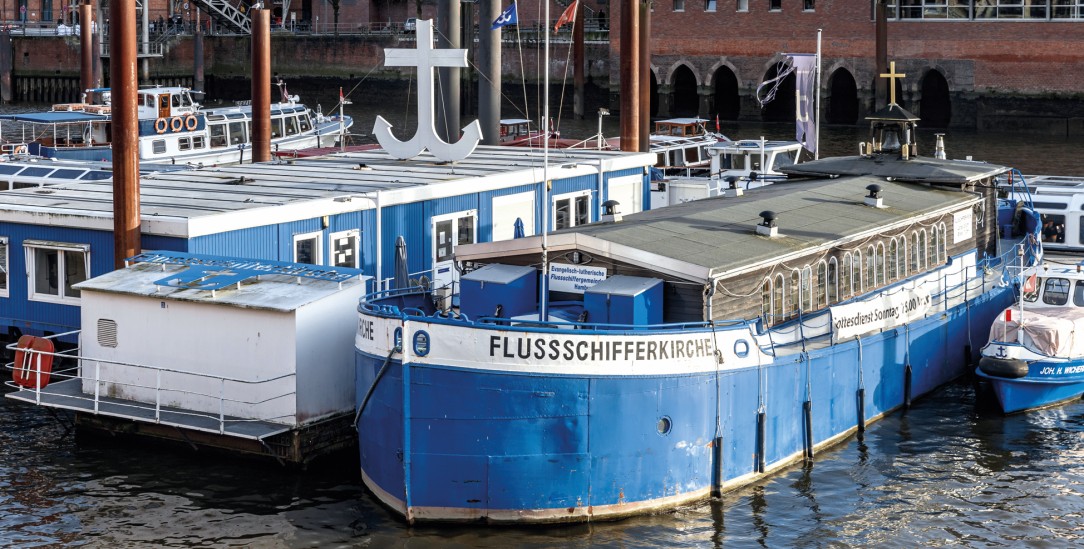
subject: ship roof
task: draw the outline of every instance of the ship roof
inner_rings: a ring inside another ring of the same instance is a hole
[[[22,113],[2,115],[0,119],[21,122],[44,124],[75,123],[82,122],[104,121],[110,119],[109,115],[94,114],[80,111],[44,111],[40,112]]]
[[[812,253],[816,250],[861,240],[893,228],[910,225],[917,218],[958,211],[982,199],[977,194],[865,176],[798,182],[783,182],[757,189],[737,198],[708,198],[629,215],[618,222],[597,223],[560,231],[549,235],[547,245],[553,255],[574,249],[690,280],[705,281],[737,274]],[[495,262],[503,256],[529,253],[541,247],[541,236],[461,246],[456,249],[457,260]],[[762,222],[760,212],[776,212],[779,236],[770,238],[756,234],[755,226]],[[866,186],[880,184],[885,208],[865,206]]]
[[[284,161],[193,169],[140,177],[140,203],[143,234],[189,237],[375,208],[377,197],[382,207],[532,184],[544,181],[544,153],[540,151],[494,146],[479,146],[471,156],[453,164],[439,162],[427,153],[410,160],[398,160],[379,149]],[[10,222],[109,230],[113,228],[113,188],[110,182],[71,182],[43,188],[6,190],[0,203],[0,217]],[[577,149],[550,150],[548,175],[551,180],[588,176],[597,178],[599,171],[641,170],[655,162],[655,154]]]
[[[793,176],[823,177],[838,176],[874,176],[882,179],[889,178],[906,181],[932,183],[965,184],[980,181],[1008,171],[1008,167],[982,162],[942,159],[919,156],[904,160],[897,158],[897,154],[876,154],[872,155],[827,158],[780,167],[780,171]]]

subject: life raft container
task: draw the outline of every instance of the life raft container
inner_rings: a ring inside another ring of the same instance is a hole
[[[22,387],[32,389],[46,387],[49,382],[55,348],[52,340],[30,335],[23,335],[18,340],[12,375],[14,383]]]
[[[984,373],[993,376],[1007,378],[1020,378],[1024,377],[1029,373],[1029,367],[1025,361],[1016,359],[1004,359],[992,357],[982,357],[979,362],[979,369]]]

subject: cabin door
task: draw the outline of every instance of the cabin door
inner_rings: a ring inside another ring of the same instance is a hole
[[[169,118],[171,114],[170,95],[167,93],[158,95],[157,99],[158,105],[158,118]]]
[[[454,266],[454,248],[461,244],[469,244],[477,242],[477,210],[469,210],[450,214],[433,217],[431,221],[432,237],[432,253],[433,265],[432,288],[440,287],[456,283],[460,278]]]

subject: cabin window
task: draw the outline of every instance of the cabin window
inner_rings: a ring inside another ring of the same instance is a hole
[[[298,121],[296,116],[291,116],[284,118],[285,126],[285,135],[294,135],[299,134]]]
[[[852,272],[852,280],[851,293],[854,295],[860,294],[863,290],[862,281],[862,269],[863,271],[862,255],[860,250],[855,250],[853,255]]]
[[[1074,287],[1074,295],[1073,297],[1074,305],[1078,307],[1084,307],[1084,281],[1076,280]]]
[[[785,317],[784,314],[785,308],[784,304],[785,286],[785,280],[782,274],[776,276],[773,291],[773,311],[771,322],[773,324],[783,321]]]
[[[705,12],[715,12],[717,9],[717,4],[716,0],[706,0],[705,7]]]
[[[940,264],[947,261],[947,226],[942,222],[937,227],[939,234],[936,250],[937,260]]]
[[[193,150],[194,149],[201,149],[205,148],[205,139],[203,135],[191,136]]]
[[[1042,295],[1042,302],[1051,305],[1065,305],[1068,301],[1068,296],[1070,287],[1070,283],[1068,279],[1060,278],[1048,278],[1045,282]]]
[[[246,125],[244,122],[229,122],[229,145],[239,145],[247,142]]]
[[[817,288],[815,308],[819,308],[828,304],[828,263],[822,260],[817,264]]]
[[[866,290],[876,287],[878,275],[878,267],[880,263],[877,258],[880,255],[875,252],[874,246],[868,246],[866,251],[865,266],[866,269],[863,289]]]
[[[558,195],[552,202],[552,220],[554,230],[582,225],[589,223],[590,203],[590,191],[572,195]]]
[[[885,266],[885,248],[884,244],[879,242],[877,245],[875,256],[875,285],[882,286],[886,284],[885,275],[886,271]]]
[[[322,265],[322,251],[321,242],[322,232],[312,232],[314,233],[298,234],[293,236],[293,262],[318,265]]]
[[[8,239],[5,237],[0,237],[0,297],[9,297],[8,273],[9,271],[8,250]]]
[[[312,124],[308,114],[303,112],[299,117],[300,128],[301,132],[309,132],[312,128]]]
[[[899,277],[898,263],[899,255],[898,242],[896,238],[893,238],[889,241],[887,263],[888,271],[887,276],[888,280],[893,281],[897,280]]]
[[[272,119],[270,124],[271,138],[278,138],[283,136],[283,118],[278,118],[276,119]]]
[[[897,270],[899,279],[908,276],[908,258],[907,237],[905,234],[901,234],[898,238],[898,254],[897,259],[898,263]]]
[[[178,149],[181,151],[186,151],[191,150],[192,146],[192,142],[190,137],[183,137],[178,139]]]
[[[920,252],[918,232],[914,231],[911,236],[910,250],[911,254],[910,267],[910,272],[917,273],[921,271],[921,263],[919,259],[919,250]]]
[[[673,0],[673,11],[678,12],[683,12],[685,8],[684,4],[684,0]]]
[[[797,316],[801,308],[804,286],[800,271],[794,269],[791,273],[790,296],[788,303],[791,307],[785,311],[787,317]]]
[[[838,286],[838,277],[839,271],[837,259],[834,257],[829,260],[827,267],[827,304],[835,303],[839,301]]]
[[[762,294],[762,317],[766,319],[770,323],[772,312],[772,298],[773,292],[771,280],[770,278],[764,280]]]
[[[810,266],[805,266],[801,272],[801,292],[802,296],[801,303],[803,312],[809,312],[813,310],[814,304],[812,286],[812,270]]]
[[[1042,230],[1041,236],[1043,242],[1056,243],[1064,243],[1065,239],[1065,216],[1058,214],[1041,214]]]
[[[330,250],[332,257],[330,262],[333,267],[359,268],[360,262],[360,233],[357,229],[329,234]]]
[[[166,145],[165,140],[159,139],[152,141],[152,152],[155,154],[166,154]]]
[[[929,264],[926,260],[926,256],[928,248],[928,241],[925,229],[919,230],[919,241],[918,248],[916,251],[918,257],[919,265],[918,269],[921,271],[929,268]]]
[[[926,253],[926,263],[929,268],[937,264],[937,249],[939,246],[940,234],[938,229],[935,225],[930,228],[930,238],[928,242]]]
[[[852,257],[849,252],[844,254],[842,261],[840,273],[840,281],[841,297],[847,297],[853,294],[851,287],[852,273]]]
[[[89,278],[89,245],[70,244],[66,245],[53,242],[27,240],[23,242],[25,248],[28,279],[28,298],[32,301],[77,304],[81,293],[72,286]]]
[[[226,124],[214,124],[208,126],[210,137],[210,144],[211,148],[217,148],[226,147],[228,143],[226,135]]]

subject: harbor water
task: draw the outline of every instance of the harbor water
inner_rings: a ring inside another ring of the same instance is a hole
[[[525,528],[470,526],[408,526],[378,504],[360,482],[356,454],[332,456],[301,470],[218,453],[71,431],[70,417],[0,398],[0,547],[622,547],[832,547],[993,546],[1063,547],[1084,544],[1084,401],[1007,417],[999,413],[990,393],[964,379],[915,402],[911,409],[894,413],[831,449],[819,452],[811,465],[798,465],[717,499],[671,512],[614,522]],[[945,131],[948,156],[1002,163],[1029,173],[1084,175],[1084,162],[1077,153],[1084,139],[959,131]],[[866,129],[823,128],[823,155],[855,154]],[[720,129],[732,138],[789,138],[792,126],[725,122]],[[355,133],[368,133],[373,123],[373,106],[359,101],[346,112],[356,117]],[[563,136],[586,137],[597,131],[597,119],[562,123]],[[385,115],[403,136],[412,132],[409,113],[398,117]],[[919,132],[920,153],[932,154],[935,130]],[[617,135],[616,116],[603,118],[605,135]],[[327,111],[334,98],[320,98]]]

